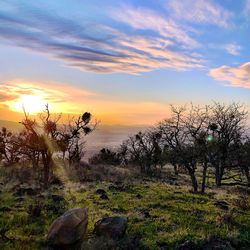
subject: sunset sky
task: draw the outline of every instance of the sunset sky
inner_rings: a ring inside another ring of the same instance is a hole
[[[62,0],[58,1],[44,0],[2,0],[0,4],[0,120],[20,120],[23,105],[31,113],[39,112],[48,102],[53,112],[78,113],[89,111],[105,124],[152,124],[168,115],[169,103],[178,105],[192,102],[196,104],[208,104],[214,101],[229,102],[234,101],[243,103],[250,109],[250,0],[128,0],[124,1],[116,0]]]

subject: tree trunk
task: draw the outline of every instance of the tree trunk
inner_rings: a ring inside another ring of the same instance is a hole
[[[195,175],[195,171],[189,166],[187,167],[191,180],[194,193],[195,192],[199,191],[198,190],[198,183]]]
[[[49,181],[50,171],[51,161],[52,159],[50,153],[42,153],[42,156],[44,168],[44,189],[47,189],[49,185]]]
[[[247,167],[245,167],[244,170],[247,180],[247,184],[249,188],[250,186],[250,179],[249,168]]]
[[[178,175],[178,168],[177,164],[173,164],[174,168],[174,173],[177,177]]]
[[[217,165],[216,166],[215,176],[216,186],[219,187],[221,186],[221,176],[222,178],[221,171],[221,167],[219,164]]]
[[[203,166],[203,173],[202,180],[201,193],[205,193],[206,184],[207,170],[207,162],[205,162]]]

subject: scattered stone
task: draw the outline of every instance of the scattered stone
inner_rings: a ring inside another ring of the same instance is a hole
[[[142,216],[145,218],[150,218],[151,216],[149,212],[150,211],[144,210],[146,211],[141,211]]]
[[[104,200],[109,200],[109,198],[105,192],[104,194],[100,195],[100,198]]]
[[[114,217],[107,217],[100,220],[95,223],[94,233],[99,236],[103,236],[114,239],[118,239],[123,237],[126,231],[127,227],[128,218],[123,216],[120,217],[118,216]]]
[[[186,240],[185,242],[180,245],[179,245],[177,249],[180,250],[191,250],[196,249],[196,247],[194,243],[190,240]]]
[[[59,203],[57,202],[66,202],[66,201],[63,196],[59,195],[51,195],[51,200],[52,198],[53,202]]]
[[[151,216],[148,209],[140,208],[135,210],[138,210],[139,214],[139,216],[141,219],[150,218],[151,218]]]
[[[51,226],[47,237],[49,244],[53,246],[60,247],[59,249],[63,249],[65,247],[70,246],[81,243],[85,235],[87,230],[88,220],[88,209],[86,208],[77,208],[66,211],[62,216],[61,216],[54,221]]]
[[[97,189],[96,192],[96,194],[100,195],[105,194],[106,194],[106,191],[103,189]]]
[[[231,244],[229,241],[219,238],[221,237],[215,236],[211,236],[208,240],[202,247],[203,250],[207,250],[222,249],[233,250],[235,249]]]
[[[138,199],[142,199],[144,197],[140,194],[137,194],[136,197]]]
[[[228,210],[229,208],[229,204],[225,201],[220,200],[218,201],[217,201],[213,204],[216,206],[224,210]]]

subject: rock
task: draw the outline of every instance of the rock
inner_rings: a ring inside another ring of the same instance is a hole
[[[221,200],[217,201],[213,204],[216,206],[222,209],[227,210],[228,210],[229,206],[229,204],[225,201],[219,201]]]
[[[140,215],[144,218],[150,218],[151,216],[148,210],[142,210],[141,212],[140,210]]]
[[[185,242],[180,245],[179,245],[177,249],[180,250],[191,250],[196,249],[196,248],[195,244],[191,241],[190,240],[186,240]]]
[[[52,198],[53,202],[64,202],[62,203],[66,202],[63,196],[59,195],[51,195],[51,200]]]
[[[103,236],[114,239],[118,239],[123,237],[126,231],[127,227],[128,218],[123,216],[118,216],[114,217],[107,217],[100,220],[95,223],[94,233],[99,236]]]
[[[103,189],[97,189],[96,192],[96,194],[103,195],[101,194],[106,194],[106,191]]]
[[[215,236],[211,236],[208,240],[202,247],[203,250],[212,250],[216,249],[220,250],[221,249],[233,250],[236,248],[232,247],[232,246],[230,242],[226,240],[219,238],[221,237]]]
[[[104,200],[109,200],[109,196],[108,198],[107,194],[103,193],[105,194],[103,194],[99,197]]]
[[[87,230],[88,220],[88,209],[86,208],[76,208],[67,211],[53,222],[49,230],[49,232],[47,238],[50,245],[60,247],[62,248],[80,243],[85,235]]]
[[[136,197],[138,199],[142,199],[144,197],[140,194],[137,194]]]
[[[151,216],[149,210],[144,208],[139,208],[135,210],[139,211],[138,212],[139,218],[142,219],[151,218]]]

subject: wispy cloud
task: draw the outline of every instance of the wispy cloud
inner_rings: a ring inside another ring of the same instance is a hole
[[[209,46],[207,47],[214,49],[218,49],[223,50],[230,54],[235,56],[240,55],[240,50],[241,52],[242,48],[238,43],[228,43],[224,44],[209,44]]]
[[[224,81],[230,83],[227,85],[237,87],[250,88],[250,62],[248,62],[236,67],[224,66],[217,68],[212,69],[210,72],[210,76],[212,76],[215,80]]]
[[[229,43],[231,44],[227,44],[222,47],[230,54],[233,55],[235,55],[235,56],[240,54],[241,46],[235,43]]]
[[[125,12],[122,10],[116,13],[116,18],[121,18],[120,21],[130,20],[132,27],[140,29],[148,29],[159,32],[159,35],[137,34],[131,34],[103,24],[95,23],[80,22],[50,14],[43,10],[31,6],[19,8],[17,4],[15,9],[7,8],[0,9],[0,41],[15,46],[23,47],[34,52],[46,54],[51,57],[64,61],[66,65],[84,70],[102,73],[122,72],[131,73],[137,73],[150,71],[161,68],[168,68],[180,70],[201,67],[203,63],[200,56],[184,49],[178,48],[182,45],[194,47],[198,43],[173,22],[167,21],[148,10],[148,13],[129,9]]]
[[[247,17],[248,20],[250,18],[249,14],[250,16],[250,0],[245,0],[245,5],[243,10],[243,14]]]
[[[196,47],[199,45],[197,41],[190,36],[184,29],[172,20],[162,16],[158,13],[150,9],[141,7],[136,7],[129,5],[125,5],[118,9],[114,9],[112,13],[112,17],[116,19],[117,21],[125,23],[137,30],[146,30],[153,31],[157,33],[163,37],[171,40],[180,45],[191,48]]]
[[[171,15],[177,19],[184,20],[195,23],[211,24],[216,25],[222,27],[230,27],[230,19],[233,15],[232,13],[224,8],[217,3],[220,1],[206,0],[169,0],[166,4],[166,8]]]

